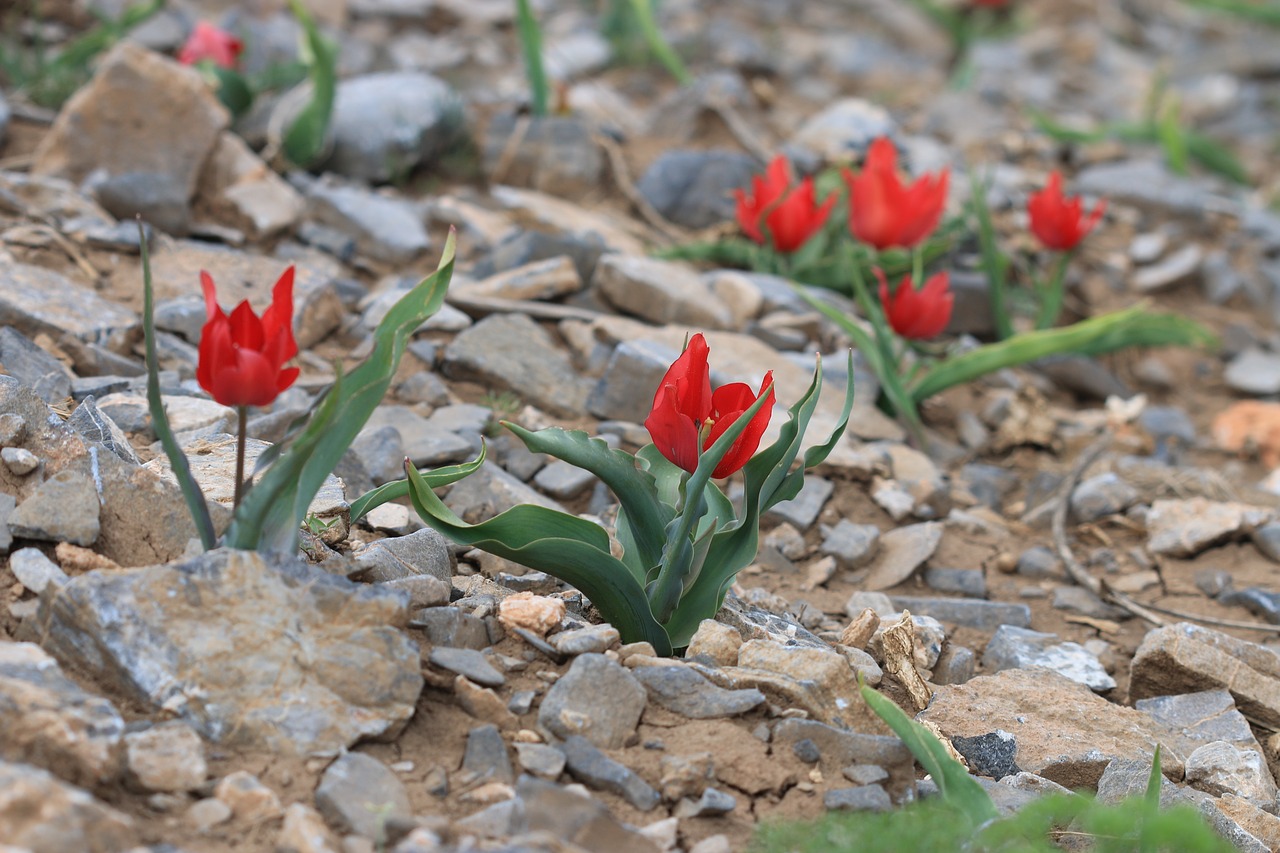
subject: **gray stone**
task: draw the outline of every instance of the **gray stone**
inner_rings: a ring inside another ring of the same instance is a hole
[[[941,685],[963,684],[973,677],[975,670],[976,656],[972,649],[949,642],[942,650],[933,668],[933,683]]]
[[[504,270],[476,281],[454,281],[449,292],[454,296],[518,300],[555,300],[581,291],[585,285],[572,257],[562,254]]]
[[[1131,286],[1138,294],[1147,294],[1163,291],[1195,278],[1200,271],[1204,258],[1204,251],[1196,243],[1187,243],[1163,259],[1153,264],[1138,269],[1131,278]]]
[[[406,177],[414,167],[430,161],[453,146],[462,137],[462,107],[456,93],[440,79],[421,72],[393,72],[349,78],[339,82],[333,106],[331,133],[333,141],[332,153],[322,165],[326,169],[345,176],[374,183],[383,183]]]
[[[1017,573],[1025,577],[1036,579],[1052,577],[1060,577],[1064,575],[1064,570],[1060,559],[1052,549],[1044,546],[1035,546],[1021,553],[1017,561],[1016,568]]]
[[[433,467],[448,463],[462,461],[470,457],[474,449],[470,441],[423,418],[409,407],[392,405],[380,405],[372,414],[353,445],[366,464],[370,474],[388,477],[384,482],[404,478],[403,462],[406,455],[418,467]],[[394,428],[399,435],[399,458],[392,462],[391,453],[397,449],[397,442],[385,433],[386,428]]]
[[[534,230],[519,229],[513,231],[493,248],[487,258],[481,259],[473,270],[473,274],[483,277],[492,275],[541,261],[567,256],[573,261],[581,283],[590,280],[600,256],[605,250],[604,242],[596,235],[586,232],[579,234],[560,234]]]
[[[889,774],[884,768],[873,764],[854,764],[842,769],[842,775],[848,780],[858,786],[881,783],[889,780]]]
[[[668,220],[689,228],[704,228],[734,219],[736,207],[732,190],[750,187],[751,179],[760,170],[754,159],[737,151],[721,150],[668,150],[653,161],[637,183],[637,189],[652,206]]]
[[[660,666],[656,667],[638,667],[631,672],[648,692],[650,700],[671,711],[693,719],[709,719],[736,716],[761,705],[766,698],[758,689],[728,690],[718,687],[696,672],[684,666]]]
[[[875,525],[857,524],[847,519],[841,519],[835,526],[829,529],[819,547],[822,553],[834,556],[843,569],[857,569],[868,565],[876,555],[880,540],[880,531]]]
[[[130,780],[145,790],[161,792],[180,792],[194,790],[204,784],[208,771],[202,740],[194,730],[184,723],[177,721],[170,721],[124,736],[126,764]]]
[[[879,552],[871,567],[870,575],[863,585],[868,590],[882,590],[895,586],[908,578],[933,555],[941,542],[945,526],[938,522],[927,522],[893,529],[882,536]]]
[[[62,853],[66,851],[86,851],[90,853],[123,853],[137,844],[138,834],[130,817],[100,802],[84,790],[62,782],[44,770],[25,764],[0,761],[0,838],[15,851],[29,851],[33,853]]]
[[[887,769],[891,773],[911,767],[914,760],[906,746],[899,738],[893,736],[866,734],[844,730],[812,720],[786,719],[778,722],[773,728],[773,744],[785,746],[807,739],[812,742],[818,750],[821,770],[825,773],[839,773],[841,769],[852,764],[874,764]]]
[[[37,548],[23,548],[10,555],[9,566],[16,579],[27,589],[39,595],[43,594],[51,585],[55,590],[68,582],[70,578],[62,569]]]
[[[561,653],[567,655],[600,654],[620,642],[620,632],[608,623],[602,623],[557,633],[550,638],[552,645]]]
[[[656,389],[670,366],[679,355],[679,351],[660,343],[641,339],[621,342],[612,352],[601,377],[593,388],[586,402],[587,410],[596,417],[641,423],[646,419],[652,405],[652,394],[640,389]]]
[[[126,462],[139,466],[141,462],[125,434],[114,421],[98,409],[93,395],[83,399],[67,420],[67,425],[87,440],[96,442]]]
[[[1005,500],[1021,483],[1021,478],[1015,473],[1003,467],[982,463],[968,463],[960,470],[959,482],[981,503],[997,511],[1001,509]],[[974,415],[974,421],[983,431],[981,441],[974,441],[974,446],[981,446],[986,440],[985,430]]]
[[[1104,196],[1118,203],[1125,203],[1160,209],[1164,212],[1198,218],[1213,210],[1222,211],[1233,210],[1234,206],[1229,200],[1215,192],[1207,181],[1185,178],[1172,173],[1160,161],[1135,159],[1109,162],[1090,165],[1079,172],[1074,181],[1077,191],[1087,196]]]
[[[882,812],[892,810],[893,803],[885,789],[878,783],[853,787],[835,788],[826,791],[823,796],[823,807],[829,811]]]
[[[307,189],[308,213],[318,221],[353,237],[360,253],[375,260],[394,265],[405,265],[430,249],[430,241],[421,216],[414,204],[407,200],[378,194],[363,188],[318,181]]]
[[[367,582],[382,582],[424,575],[449,583],[456,566],[456,560],[449,541],[441,534],[430,528],[425,528],[407,535],[375,541],[353,554],[358,570],[352,576]]]
[[[507,510],[519,504],[529,503],[564,512],[563,506],[526,485],[491,462],[487,462],[475,472],[453,486],[445,498],[446,505],[466,522],[475,523]]]
[[[459,334],[445,349],[443,369],[446,376],[457,380],[477,382],[492,389],[512,391],[546,411],[561,415],[574,416],[583,414],[592,383],[580,376],[573,367],[567,354],[556,346],[545,331],[524,314],[494,314]]]
[[[1024,628],[1030,625],[1030,608],[1023,604],[996,602],[973,599],[927,598],[909,596],[891,596],[894,608],[910,610],[913,615],[931,616],[941,622],[988,630],[994,630],[1003,624]]]
[[[480,650],[487,648],[490,644],[488,630],[483,620],[456,607],[429,607],[416,612],[410,626],[423,629],[429,642],[434,645]]]
[[[1273,809],[1276,803],[1277,787],[1262,751],[1240,748],[1224,741],[1214,741],[1197,748],[1186,759],[1186,781],[1193,786],[1216,796],[1231,794],[1250,800],[1263,809]]]
[[[566,768],[571,776],[593,789],[605,791],[619,795],[637,809],[647,812],[655,808],[661,799],[660,794],[631,769],[609,758],[587,739],[578,735],[571,735],[559,747],[566,757]]]
[[[404,623],[407,596],[376,586],[358,585],[287,560],[269,563],[254,552],[221,550],[178,564],[112,572],[94,571],[76,577],[56,596],[42,601],[38,628],[42,643],[61,660],[93,676],[109,680],[131,698],[180,716],[213,741],[298,753],[344,748],[360,738],[395,733],[410,717],[423,684],[417,646],[394,626]]]
[[[1092,522],[1107,516],[1121,513],[1139,500],[1140,496],[1135,488],[1111,471],[1083,480],[1072,492],[1070,500],[1071,510],[1076,520],[1083,523]]]
[[[951,743],[967,762],[971,773],[999,780],[1022,771],[1016,765],[1017,744],[1013,735],[1003,730],[997,730],[990,733],[971,737],[955,736],[951,737]]]
[[[6,372],[34,390],[45,402],[58,403],[66,399],[71,393],[71,374],[61,362],[12,327],[0,327],[0,361]]]
[[[595,474],[561,460],[555,460],[540,469],[534,478],[534,484],[545,493],[558,500],[570,500],[582,494],[593,486],[597,481]]]
[[[132,220],[139,216],[150,225],[170,235],[185,236],[190,229],[191,212],[188,206],[190,187],[183,185],[175,175],[150,171],[131,171],[110,176],[93,185],[95,199],[105,210],[120,220]]]
[[[1280,393],[1280,354],[1256,348],[1250,348],[1233,357],[1224,370],[1223,379],[1233,390],[1254,396],[1267,396]]]
[[[411,821],[413,814],[408,794],[398,776],[378,760],[363,753],[350,752],[342,755],[326,769],[315,791],[315,805],[330,826],[341,833],[351,833],[376,841],[386,839],[386,824],[395,821]]]
[[[892,135],[897,127],[888,111],[881,106],[859,98],[845,98],[832,103],[806,120],[789,140],[788,145],[805,151],[827,163],[860,160],[874,140],[879,137]]]
[[[776,518],[791,524],[801,531],[807,531],[816,521],[824,505],[834,491],[834,484],[828,479],[812,474],[806,474],[800,491],[795,498],[778,503],[766,513],[766,518]]]
[[[1247,720],[1236,707],[1231,694],[1225,690],[1208,690],[1192,693],[1154,697],[1135,701],[1134,707],[1181,734],[1199,743],[1226,741],[1240,748],[1262,751]]]
[[[7,761],[24,761],[38,764],[71,782],[89,785],[110,781],[116,775],[119,746],[124,730],[124,721],[110,701],[86,692],[65,676],[55,660],[33,643],[0,643],[0,757]]]
[[[557,784],[523,775],[516,783],[516,794],[523,807],[523,815],[512,822],[512,835],[524,832],[545,833],[546,837],[564,839],[588,849],[642,851],[649,853],[655,849],[653,845],[635,833],[627,829],[611,816],[608,808],[596,798],[583,796]]]
[[[1148,549],[1154,554],[1181,557],[1190,557],[1211,546],[1234,536],[1247,534],[1256,527],[1273,520],[1274,510],[1238,503],[1213,501],[1200,497],[1186,499],[1154,501],[1146,517],[1148,532]]]
[[[1084,684],[1096,691],[1110,690],[1116,686],[1115,680],[1108,674],[1096,657],[1079,644],[1072,642],[1057,642],[1058,636],[1003,624],[995,633],[983,654],[983,669],[993,673],[1008,669],[1038,666],[1050,669],[1066,677]]]
[[[0,554],[8,553],[13,543],[13,536],[9,526],[9,520],[16,507],[16,499],[11,495],[4,493],[0,493]]]
[[[566,674],[549,689],[540,706],[538,718],[539,724],[560,739],[580,734],[597,746],[607,749],[621,749],[634,734],[647,700],[647,691],[632,674],[615,662],[600,654],[585,654],[576,658]]]
[[[1274,562],[1280,562],[1280,522],[1268,522],[1253,530],[1250,535],[1254,544],[1263,555]]]
[[[1065,610],[1093,618],[1116,620],[1123,620],[1132,617],[1129,611],[1116,605],[1108,604],[1092,592],[1082,587],[1072,585],[1070,586],[1059,586],[1054,589],[1052,604],[1055,609]]]
[[[468,777],[467,784],[472,785],[487,782],[499,782],[512,785],[515,781],[515,776],[505,742],[497,726],[491,724],[472,728],[468,734],[461,771]]]
[[[488,658],[478,650],[443,646],[434,646],[430,652],[429,660],[431,664],[464,676],[473,682],[482,686],[495,687],[503,685],[507,679],[490,664]]]
[[[709,288],[693,268],[678,263],[618,253],[606,255],[600,259],[592,279],[592,286],[611,304],[621,311],[651,322],[707,329],[728,329],[733,323],[731,310]]]
[[[540,778],[554,780],[558,778],[565,768],[566,760],[565,755],[560,749],[544,744],[518,742],[514,744],[517,754],[517,758],[522,769]]]
[[[53,475],[20,503],[9,519],[9,527],[15,537],[88,546],[96,541],[101,530],[99,497],[94,482],[89,476],[68,470]]]
[[[18,446],[25,438],[27,433],[27,424],[25,419],[19,414],[15,412],[6,412],[0,415],[0,447]]]
[[[931,588],[940,592],[956,593],[969,598],[985,598],[987,591],[984,575],[982,569],[964,569],[929,567],[924,572],[925,583]]]
[[[676,818],[713,817],[726,815],[733,811],[737,804],[736,798],[727,793],[711,787],[706,787],[698,800],[684,799],[678,804],[673,813]]]
[[[520,116],[507,112],[495,116],[487,125],[484,143],[484,165],[493,182],[533,188],[538,191],[569,198],[579,198],[598,189],[605,162],[604,153],[593,138],[593,129],[585,117],[574,115]],[[503,171],[494,174],[500,164]]]

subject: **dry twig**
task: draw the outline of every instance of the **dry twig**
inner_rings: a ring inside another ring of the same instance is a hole
[[[684,230],[668,220],[658,212],[638,190],[632,180],[620,146],[613,140],[602,134],[593,134],[593,140],[604,150],[609,161],[616,185],[623,194],[649,224],[663,235],[669,242],[676,243],[685,241],[688,237]]]

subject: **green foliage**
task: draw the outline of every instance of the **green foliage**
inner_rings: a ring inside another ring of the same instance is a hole
[[[303,28],[305,39],[302,51],[311,86],[310,100],[285,132],[282,142],[283,153],[291,163],[304,168],[314,165],[324,151],[336,92],[338,47],[322,35],[310,14],[299,0],[288,0],[291,10]]]
[[[971,853],[1049,853],[1063,849],[1054,843],[1060,839],[1087,840],[1093,853],[1227,853],[1235,848],[1214,833],[1198,812],[1186,804],[1162,811],[1159,806],[1162,781],[1158,748],[1145,794],[1110,806],[1080,794],[1044,796],[1006,817],[1000,817],[987,791],[954,759],[928,730],[912,720],[889,699],[863,684],[860,691],[871,708],[897,733],[938,785],[941,795],[884,813],[831,814],[816,822],[764,824],[758,832],[751,849],[756,853],[950,853],[962,850]]]
[[[516,0],[517,20],[517,29],[525,62],[526,74],[530,87],[532,115],[540,117],[548,115],[550,89],[543,62],[541,30],[529,0]]]
[[[102,17],[97,25],[70,41],[55,52],[41,42],[38,35],[32,45],[24,44],[17,34],[16,22],[24,13],[16,8],[6,15],[4,35],[0,35],[0,74],[14,91],[24,95],[33,103],[43,107],[58,108],[81,86],[90,78],[92,60],[111,47],[133,28],[147,20],[164,6],[163,0],[153,0],[147,3],[130,7],[118,18],[113,20]],[[38,15],[31,15],[39,24]]]
[[[268,552],[293,552],[297,547],[299,530],[312,500],[384,397],[412,332],[442,306],[453,270],[456,236],[451,230],[437,270],[405,294],[382,319],[374,333],[374,349],[364,363],[340,376],[320,401],[306,425],[274,459],[242,501],[224,538],[227,547]],[[367,512],[371,501],[361,508]]]
[[[1259,22],[1274,27],[1280,27],[1280,3],[1273,0],[1183,0],[1190,5],[1212,11],[1233,15],[1249,21]]]
[[[696,471],[687,475],[648,446],[635,457],[583,432],[555,428],[533,431],[506,424],[533,452],[547,453],[593,473],[615,493],[620,505],[615,532],[621,555],[616,555],[606,530],[581,518],[534,505],[522,504],[477,524],[468,524],[451,511],[433,492],[431,483],[411,468],[407,470],[410,500],[423,521],[456,541],[553,575],[580,589],[627,641],[649,641],[661,655],[686,646],[701,620],[714,615],[738,572],[756,558],[760,515],[774,504],[794,497],[802,486],[804,470],[822,463],[842,435],[853,403],[853,372],[850,360],[843,412],[828,441],[801,452],[801,440],[817,405],[823,377],[820,364],[807,391],[792,407],[775,443],[759,452],[744,466],[744,508],[739,516],[710,476],[753,418],[770,399],[763,393],[700,457]]]
[[[683,62],[666,39],[657,23],[658,0],[607,0],[601,23],[601,30],[613,47],[615,56],[623,63],[636,64],[656,59],[681,85],[687,85],[693,79]]]

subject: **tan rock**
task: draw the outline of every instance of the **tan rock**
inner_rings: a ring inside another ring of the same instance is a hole
[[[701,623],[691,639],[685,655],[690,658],[704,655],[710,657],[718,666],[735,666],[738,662],[738,654],[743,642],[741,634],[734,628],[712,619],[705,619]]]
[[[95,853],[116,853],[130,849],[137,839],[131,818],[98,801],[85,791],[62,782],[43,770],[24,764],[0,761],[0,841],[34,853],[66,853],[70,851],[91,851]]]
[[[1180,557],[1189,557],[1234,536],[1246,534],[1275,517],[1274,509],[1232,502],[1213,501],[1201,496],[1187,499],[1154,501],[1147,516],[1148,548],[1152,553]]]
[[[153,172],[171,176],[186,192],[188,199],[194,194],[201,169],[230,116],[198,72],[130,41],[122,41],[103,58],[92,80],[67,102],[35,153],[34,174],[59,176],[78,183],[99,168],[114,176],[135,172]]]
[[[1234,821],[1243,829],[1264,843],[1272,850],[1280,850],[1280,818],[1265,811],[1241,797],[1227,794],[1213,801],[1219,810]]]
[[[214,790],[214,797],[229,806],[235,819],[249,821],[256,821],[281,816],[282,807],[278,796],[272,789],[265,785],[255,776],[245,771],[236,771],[220,780]]]
[[[1177,695],[1215,689],[1228,689],[1242,714],[1264,725],[1280,727],[1280,657],[1265,647],[1190,623],[1178,623],[1154,629],[1145,636],[1133,659],[1130,686],[1130,701],[1161,695]]]
[[[208,770],[204,754],[204,745],[198,734],[185,723],[173,721],[158,725],[144,731],[128,734],[125,738],[127,767],[133,781],[149,791],[176,792],[193,790],[204,783]]]
[[[531,631],[539,636],[544,636],[559,624],[565,615],[566,609],[564,601],[527,592],[522,592],[507,596],[500,602],[498,617],[501,624],[508,630],[522,628]]]
[[[583,282],[571,258],[565,255],[540,260],[498,273],[483,280],[472,282],[457,281],[451,287],[451,295],[466,297],[481,297],[523,300],[550,300],[580,291],[583,287]]]
[[[1150,763],[1157,745],[1162,745],[1162,767],[1171,778],[1182,777],[1185,757],[1174,747],[1182,738],[1141,712],[1111,703],[1093,693],[1088,687],[1044,668],[1010,669],[994,675],[977,677],[961,685],[938,686],[932,705],[917,716],[917,720],[934,722],[947,737],[984,735],[999,729],[1012,733],[1017,743],[1017,766],[1072,789],[1095,788],[1105,768],[1114,758],[1137,759]]]
[[[334,853],[337,849],[332,842],[329,832],[321,815],[313,808],[303,803],[292,803],[285,809],[283,825],[276,841],[276,853]]]
[[[478,686],[460,674],[454,679],[454,690],[460,704],[466,712],[480,721],[494,724],[505,730],[517,729],[520,721],[492,689]]]
[[[224,131],[218,137],[217,143],[200,176],[196,210],[247,234],[251,239],[262,240],[293,229],[306,211],[306,203],[301,194],[257,156],[239,136]]]

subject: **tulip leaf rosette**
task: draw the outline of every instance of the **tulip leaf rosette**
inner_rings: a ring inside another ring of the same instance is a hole
[[[466,524],[435,495],[429,482],[409,466],[408,485],[413,505],[425,522],[454,540],[556,576],[581,590],[628,642],[648,640],[661,655],[686,646],[701,620],[714,616],[739,571],[757,557],[760,514],[779,502],[795,497],[802,485],[804,471],[824,461],[842,435],[854,400],[851,361],[843,411],[828,441],[801,452],[803,436],[817,406],[823,379],[820,362],[808,389],[791,408],[775,442],[758,450],[776,397],[771,374],[766,374],[757,390],[741,382],[710,389],[707,342],[695,334],[661,381],[646,425],[654,441],[632,456],[582,432],[554,428],[530,431],[512,423],[505,424],[532,452],[545,453],[592,472],[609,487],[620,502],[614,540],[604,528],[588,520],[535,505],[522,504],[478,524]],[[745,481],[743,507],[739,513],[713,480],[741,471]]]

